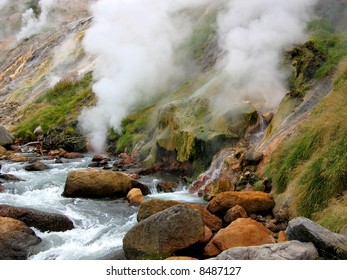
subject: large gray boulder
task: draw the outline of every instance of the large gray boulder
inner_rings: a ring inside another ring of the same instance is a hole
[[[311,243],[303,243],[295,240],[286,242],[274,244],[267,244],[260,246],[241,247],[237,247],[224,251],[215,258],[217,260],[313,260],[318,259],[319,256],[316,247]]]
[[[26,260],[30,252],[31,247],[41,242],[41,239],[35,235],[34,231],[28,227],[25,223],[15,219],[4,217],[0,217],[0,260]]]
[[[298,240],[302,242],[312,242],[318,250],[320,257],[327,259],[347,259],[347,239],[342,235],[337,234],[332,232],[318,224],[304,217],[299,217],[290,221],[287,228],[286,233],[289,240]]]
[[[2,126],[0,126],[0,146],[3,146],[8,145],[13,143],[14,137]]]
[[[73,223],[69,218],[63,215],[59,214],[52,213],[48,213],[29,208],[17,207],[6,205],[0,205],[0,217],[8,217],[16,219],[24,222],[27,226],[36,228],[43,232],[48,231],[57,231],[61,232],[73,229],[74,228]]]
[[[123,240],[123,249],[127,259],[146,259],[156,257],[166,257],[178,250],[186,248],[200,240],[204,235],[205,230],[203,220],[199,212],[183,205],[177,205],[172,207],[151,216],[135,225],[125,236]]]
[[[130,176],[124,173],[106,170],[89,169],[85,170],[75,170],[68,173],[64,191],[62,195],[66,197],[102,198],[112,197],[121,198],[125,198],[130,190],[133,188],[139,188],[145,196],[149,192],[148,187],[131,178]]]

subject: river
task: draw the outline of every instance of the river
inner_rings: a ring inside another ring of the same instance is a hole
[[[47,212],[64,214],[72,220],[75,228],[65,232],[42,232],[36,229],[32,228],[42,240],[40,244],[34,247],[29,259],[36,260],[87,260],[118,259],[122,250],[122,240],[127,231],[137,223],[136,219],[138,207],[131,206],[123,199],[94,199],[68,198],[61,196],[68,172],[75,169],[83,169],[88,167],[92,160],[91,155],[86,155],[83,159],[73,160],[65,160],[60,165],[53,160],[41,160],[51,169],[37,172],[28,172],[23,168],[29,163],[15,163],[1,160],[2,167],[1,172],[12,174],[24,181],[3,183],[5,189],[0,195],[0,204],[6,204],[21,207],[27,207]],[[153,198],[172,199],[190,203],[201,203],[201,197],[189,194],[184,185],[175,193],[156,193],[155,184],[164,179],[160,176],[144,176],[138,180],[149,186],[153,192],[145,198]]]

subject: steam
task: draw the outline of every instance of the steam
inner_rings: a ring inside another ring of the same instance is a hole
[[[181,13],[182,9],[217,3],[211,0],[200,0],[188,1],[184,0],[166,1],[144,0],[99,0],[92,8],[95,23],[86,33],[84,44],[85,50],[95,57],[94,84],[93,89],[97,96],[97,105],[83,111],[79,118],[81,128],[88,138],[94,150],[101,151],[105,148],[106,137],[109,127],[119,131],[121,121],[135,105],[150,98],[176,81],[186,74],[185,67],[177,64],[175,52],[190,34],[192,23]],[[223,93],[217,99],[218,106],[225,106],[228,102],[244,100],[253,102],[263,107],[272,108],[276,107],[286,92],[286,80],[289,74],[281,68],[283,52],[294,44],[302,42],[306,39],[305,26],[311,15],[311,10],[317,0],[295,0],[289,1],[267,0],[230,0],[219,2],[226,5],[224,11],[219,14],[218,22],[219,47],[224,50],[224,56],[217,65],[227,77],[227,83]]]
[[[227,93],[220,96],[219,104],[225,104],[225,100],[248,100],[267,108],[275,108],[279,103],[287,91],[285,82],[289,75],[281,67],[283,52],[290,47],[307,39],[305,32],[306,23],[310,18],[312,9],[317,0],[293,0],[289,1],[267,0],[234,0],[228,2],[227,11],[220,15],[218,20],[220,45],[226,52],[225,58],[219,66],[227,73],[228,79]]]
[[[135,104],[149,99],[160,91],[167,88],[184,73],[182,68],[175,64],[175,50],[189,34],[189,24],[188,19],[182,16],[180,12],[184,8],[196,6],[208,2],[204,0],[187,1],[183,0],[169,1],[135,0],[131,1],[125,0],[100,0],[92,8],[94,16],[94,25],[87,31],[84,42],[85,50],[96,57],[94,73],[95,82],[93,89],[98,98],[96,107],[84,110],[79,119],[82,129],[87,135],[94,150],[101,152],[104,148],[108,129],[112,128],[119,131],[121,122]]]
[[[50,22],[49,16],[51,11],[54,6],[54,0],[41,0],[37,3],[40,9],[40,14],[37,18],[34,11],[32,8],[27,9],[22,15],[22,23],[23,23],[22,27],[20,31],[17,35],[17,40],[21,40],[30,36],[38,33],[48,26]]]

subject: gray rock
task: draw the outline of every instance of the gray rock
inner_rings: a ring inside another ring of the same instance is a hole
[[[7,145],[12,144],[12,141],[13,143],[14,137],[2,126],[0,126],[0,146],[4,146]]]
[[[45,164],[39,161],[38,161],[36,162],[35,162],[25,167],[25,170],[28,171],[42,171],[50,168]]]
[[[274,244],[268,244],[260,246],[241,247],[237,247],[224,251],[215,258],[217,260],[313,260],[318,259],[319,256],[316,247],[311,243],[303,243],[295,240],[287,242]]]
[[[27,226],[36,228],[43,232],[48,231],[61,231],[59,232],[70,230],[74,228],[73,223],[69,218],[63,215],[59,214],[52,213],[48,213],[29,208],[17,207],[6,205],[0,205],[0,217],[7,217],[16,219],[24,222]]]
[[[328,259],[347,259],[347,239],[342,235],[336,234],[306,218],[302,217],[298,217],[290,221],[287,228],[286,233],[289,240],[298,240],[302,242],[312,242],[317,249],[321,258]]]
[[[177,205],[153,215],[134,226],[125,236],[123,240],[123,249],[127,259],[143,259],[157,257],[159,256],[166,257],[171,254],[180,249],[184,249],[197,242],[205,235],[204,223],[201,214],[197,211],[183,205]]]
[[[25,223],[15,219],[4,217],[0,217],[0,260],[22,260],[27,259],[30,252],[31,247],[41,242],[41,239],[35,235],[34,231],[28,227]]]

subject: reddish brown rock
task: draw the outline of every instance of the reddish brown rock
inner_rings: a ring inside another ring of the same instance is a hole
[[[219,231],[212,239],[207,245],[204,250],[204,255],[208,257],[212,257],[217,255],[221,252],[228,249],[233,247],[248,246],[257,246],[265,244],[271,244],[276,242],[272,235],[272,232],[265,227],[261,224],[249,218],[239,218],[228,226],[228,227]]]
[[[246,211],[248,215],[256,213],[262,213],[271,212],[275,204],[273,196],[270,194],[258,191],[253,191],[235,192],[231,191],[229,192],[225,192],[218,195],[208,203],[207,208],[211,213],[219,216],[223,217],[229,209],[237,205],[242,206]]]
[[[288,239],[285,231],[281,231],[278,233],[278,237],[277,241],[278,243],[282,243],[288,241]]]
[[[222,226],[222,219],[212,214],[205,208],[200,205],[196,204],[187,204],[187,206],[198,211],[199,211],[203,218],[205,225],[213,231],[218,231]]]
[[[47,165],[42,162],[38,161],[36,162],[35,162],[25,167],[25,170],[28,171],[41,171],[45,170],[50,169]]]
[[[9,155],[8,154],[7,159],[13,162],[26,162],[28,161],[28,157],[22,156],[16,153],[14,153]]]
[[[203,238],[199,240],[199,243],[201,243],[205,244],[209,242],[213,236],[213,234],[211,230],[211,229],[206,226],[205,227],[205,232]]]
[[[238,219],[239,218],[247,218],[248,216],[246,211],[242,206],[238,205],[235,206],[228,210],[226,214],[223,219],[225,222],[225,223],[229,224],[234,221]]]
[[[136,188],[132,188],[128,193],[126,197],[126,200],[130,203],[128,204],[135,205],[139,205],[144,201],[144,197],[140,189]]]
[[[27,226],[36,228],[43,232],[48,231],[57,231],[61,232],[73,229],[74,228],[73,223],[69,218],[64,215],[60,214],[43,212],[33,209],[21,207],[17,207],[6,205],[0,205],[0,217],[4,217],[13,218],[24,222]]]
[[[50,150],[48,153],[48,155],[55,157],[55,156],[59,156],[60,155],[60,151],[58,150]]]
[[[95,155],[92,159],[92,162],[100,162],[104,160],[107,160],[108,158],[107,154],[99,154]]]
[[[62,156],[65,158],[68,159],[73,159],[84,158],[84,155],[82,153],[72,152],[70,153],[66,153]]]
[[[27,259],[31,247],[41,242],[41,239],[35,235],[34,231],[31,229],[24,223],[18,220],[11,218],[4,217],[0,217],[0,260],[23,260]]]

